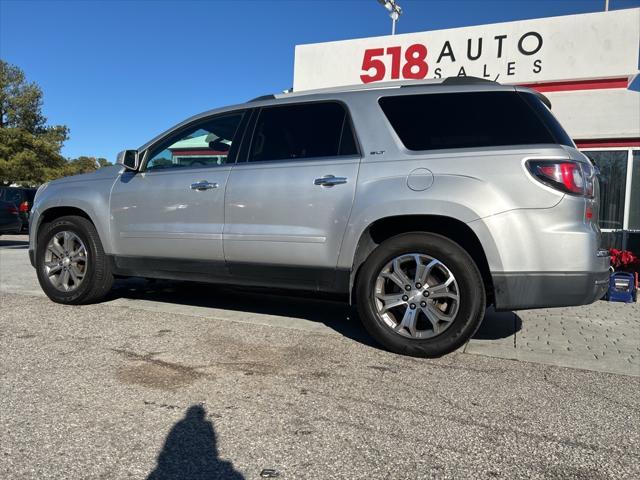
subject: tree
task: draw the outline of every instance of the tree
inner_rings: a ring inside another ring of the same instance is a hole
[[[14,183],[25,185],[36,185],[59,176],[66,163],[60,152],[63,144],[68,138],[68,128],[62,125],[46,126],[46,119],[42,113],[42,92],[39,86],[32,82],[27,82],[23,70],[0,59],[0,184],[8,185]]]
[[[101,157],[96,159],[100,168],[113,165],[113,163],[108,161],[107,159]]]
[[[27,83],[23,72],[17,67],[0,60],[0,128],[21,128],[35,134],[45,128],[46,118],[41,114],[42,102],[42,90],[34,83]]]
[[[81,156],[72,160],[68,160],[62,171],[62,176],[74,175],[93,172],[94,171],[105,166],[112,165],[112,163],[103,158],[98,158],[85,156]]]

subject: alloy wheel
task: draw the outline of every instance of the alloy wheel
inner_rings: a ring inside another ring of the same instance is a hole
[[[459,309],[460,295],[458,284],[452,272],[444,263],[428,255],[417,253],[408,253],[394,258],[383,267],[376,279],[373,295],[376,313],[385,325],[400,335],[415,339],[431,338],[441,334],[451,326],[455,319]]]
[[[49,281],[53,287],[62,292],[68,292],[76,290],[81,284],[86,276],[88,264],[87,249],[82,240],[74,233],[70,231],[59,231],[53,235],[46,248],[44,258],[44,270]]]

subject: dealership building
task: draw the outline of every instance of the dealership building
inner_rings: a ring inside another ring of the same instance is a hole
[[[601,199],[600,220],[605,246],[629,249],[640,254],[640,75],[640,8],[414,33],[295,46],[294,91],[299,91],[388,81],[434,79],[455,76],[473,76],[506,84],[523,85],[540,91],[550,99],[553,111],[581,150],[600,168]]]

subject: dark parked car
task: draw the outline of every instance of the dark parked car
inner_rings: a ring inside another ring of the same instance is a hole
[[[23,223],[19,215],[18,207],[11,202],[0,200],[0,234],[12,234],[21,232]]]
[[[1,200],[13,203],[18,209],[19,215],[22,222],[22,231],[28,231],[28,228],[31,209],[37,188],[17,187],[0,187],[0,200]]]

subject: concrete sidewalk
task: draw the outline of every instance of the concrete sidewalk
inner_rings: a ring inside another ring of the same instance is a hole
[[[599,301],[591,305],[579,307],[532,310],[502,313],[489,313],[475,338],[466,345],[464,352],[474,354],[597,371],[640,376],[640,303],[628,304]]]

